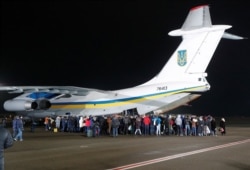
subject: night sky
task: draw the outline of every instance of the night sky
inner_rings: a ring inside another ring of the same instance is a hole
[[[65,85],[112,90],[135,86],[145,82],[150,79],[158,73],[181,41],[181,37],[171,37],[167,35],[168,32],[181,27],[190,9],[196,5],[209,4],[213,24],[226,24],[234,26],[226,32],[250,38],[250,16],[249,7],[244,0],[221,0],[205,1],[200,0],[150,1],[87,1],[58,1],[52,2],[44,1],[1,1],[1,46],[0,85]],[[211,90],[205,93],[198,99],[190,103],[192,107],[181,107],[177,112],[187,112],[195,114],[230,115],[250,115],[250,66],[250,57],[249,53],[250,45],[249,39],[238,41],[222,39],[207,70],[208,75],[207,79],[211,86]],[[1,101],[7,96],[2,94]]]

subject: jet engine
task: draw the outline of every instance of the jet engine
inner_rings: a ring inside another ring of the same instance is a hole
[[[45,99],[40,99],[42,100],[38,100],[34,101],[37,103],[37,108],[35,109],[45,110],[50,108],[51,106],[51,105],[50,101]]]
[[[5,102],[4,103],[4,109],[7,111],[21,111],[38,110],[44,110],[50,108],[51,104],[50,101],[46,100],[47,99],[42,99],[33,101],[18,99],[11,99],[13,100],[8,100]]]

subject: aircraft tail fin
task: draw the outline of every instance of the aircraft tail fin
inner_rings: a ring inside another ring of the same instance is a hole
[[[198,6],[191,9],[181,29],[186,31],[200,28],[205,27],[210,27],[212,26],[210,14],[208,6],[204,5],[202,6]]]
[[[169,36],[182,36],[182,41],[158,75],[157,75],[152,79],[141,85],[149,85],[167,82],[168,81],[195,81],[199,81],[207,75],[205,72],[208,65],[222,37],[223,38],[233,39],[235,40],[242,39],[242,37],[226,33],[225,34],[225,30],[232,27],[228,25],[212,25],[209,9],[209,5],[201,5],[191,9],[184,23],[180,29],[169,32]]]

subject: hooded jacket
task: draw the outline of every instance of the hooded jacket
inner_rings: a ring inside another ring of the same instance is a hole
[[[4,127],[0,126],[0,166],[3,166],[4,162],[4,149],[11,147],[13,144],[13,139],[10,132],[6,129]]]

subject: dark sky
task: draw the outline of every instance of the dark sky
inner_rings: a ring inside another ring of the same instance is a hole
[[[181,27],[190,9],[196,5],[209,4],[213,24],[226,24],[234,26],[228,32],[250,38],[250,13],[245,0],[220,0],[206,1],[202,0],[148,1],[77,1],[58,1],[52,2],[44,1],[1,1],[1,51],[0,74],[0,83],[4,85],[69,85],[83,87],[97,88],[107,90],[120,89],[135,86],[148,80],[158,73],[180,42],[181,38],[167,36],[168,32]],[[193,107],[183,108],[185,112],[211,114],[248,114],[250,103],[250,76],[250,57],[249,53],[250,45],[249,40],[235,41],[222,39],[207,70],[208,76],[207,78],[211,86],[211,90],[203,94],[201,98],[191,103]]]

